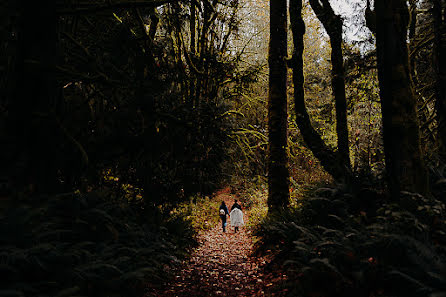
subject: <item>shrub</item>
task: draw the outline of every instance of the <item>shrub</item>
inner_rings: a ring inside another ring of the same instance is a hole
[[[173,217],[184,218],[189,221],[192,226],[195,230],[208,230],[214,227],[218,222],[220,218],[218,211],[221,201],[211,200],[206,196],[198,196],[192,198],[188,201],[180,203],[171,213]]]
[[[268,212],[267,199],[267,193],[266,188],[263,184],[263,186],[252,190],[248,192],[244,193],[242,201],[243,201],[244,207],[249,209],[248,218],[245,223],[246,223],[246,227],[250,229],[254,229],[258,227],[265,218]]]
[[[267,218],[256,232],[261,238],[257,245],[259,253],[271,250],[275,253],[272,264],[280,265],[287,271],[288,279],[285,285],[290,296],[441,296],[436,294],[446,291],[446,258],[444,242],[445,219],[445,204],[435,199],[428,199],[416,194],[402,193],[400,203],[389,204],[379,192],[371,189],[363,189],[353,194],[341,189],[327,187],[308,192],[300,207]],[[373,201],[360,201],[365,198]]]
[[[2,272],[0,296],[126,296],[141,296],[148,283],[156,284],[160,281],[167,267],[175,264],[193,242],[194,233],[190,225],[180,217],[164,221],[158,209],[145,209],[114,197],[110,192],[93,192],[88,194],[70,193],[47,197],[33,197],[20,202],[20,206],[8,210],[0,219],[0,271]]]

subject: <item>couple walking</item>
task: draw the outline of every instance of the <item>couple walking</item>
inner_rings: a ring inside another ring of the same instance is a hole
[[[223,233],[226,229],[226,215],[230,215],[231,225],[235,228],[235,232],[237,232],[240,226],[244,224],[243,218],[243,214],[241,206],[237,203],[237,200],[234,200],[234,203],[231,208],[231,212],[229,213],[228,209],[224,201],[223,200],[219,208],[220,217],[222,222]]]

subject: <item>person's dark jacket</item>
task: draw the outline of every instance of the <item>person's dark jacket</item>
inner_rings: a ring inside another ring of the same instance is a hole
[[[231,211],[236,208],[240,209],[241,210],[242,210],[241,206],[236,202],[232,205],[231,210]]]
[[[221,208],[222,209],[225,211],[225,215],[223,216],[226,216],[226,214],[229,215],[229,212],[227,206],[223,204],[221,204],[219,208],[219,212]],[[221,214],[220,216],[222,216]]]

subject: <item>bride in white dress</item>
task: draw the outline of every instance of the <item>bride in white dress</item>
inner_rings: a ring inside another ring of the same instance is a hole
[[[235,200],[234,204],[231,208],[230,217],[231,227],[232,225],[235,229],[235,232],[237,232],[239,227],[243,226],[244,225],[243,214],[241,207],[237,202],[237,200]]]

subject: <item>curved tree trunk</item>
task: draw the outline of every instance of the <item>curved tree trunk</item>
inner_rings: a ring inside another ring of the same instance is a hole
[[[407,42],[407,28],[409,20],[409,14],[406,0],[382,0],[375,3],[377,25],[376,29],[378,72],[380,90],[383,125],[384,148],[389,188],[392,194],[396,196],[402,191],[426,193],[428,188],[427,175],[422,156],[420,145],[419,125],[416,107],[416,100],[411,87]]]
[[[286,64],[287,48],[287,4],[286,0],[270,0],[270,34],[269,57],[269,87],[268,110],[269,144],[268,149],[268,183],[269,187],[268,202],[269,210],[274,210],[285,207],[288,203],[289,197],[289,177],[286,148],[287,146],[287,68]]]
[[[325,144],[318,132],[313,127],[305,105],[304,83],[303,64],[304,39],[305,29],[305,24],[302,18],[302,4],[301,0],[291,1],[289,7],[294,49],[291,64],[293,71],[294,97],[295,103],[296,122],[304,140],[315,156],[321,163],[324,168],[335,180],[343,182],[352,175],[347,165],[343,167],[344,161],[340,160],[339,155]]]
[[[332,87],[335,100],[336,112],[336,121],[337,141],[339,158],[338,159],[344,167],[346,167],[348,171],[351,171],[351,167],[349,153],[349,141],[347,119],[347,109],[345,87],[344,69],[342,47],[342,27],[343,23],[341,17],[335,14],[328,0],[309,0],[312,8],[323,25],[329,36],[331,44],[332,82]]]

